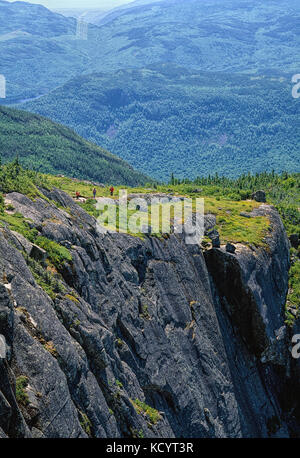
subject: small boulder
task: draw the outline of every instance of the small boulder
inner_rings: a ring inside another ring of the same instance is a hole
[[[252,194],[252,199],[256,201],[256,202],[260,202],[265,203],[266,201],[266,195],[264,191],[260,190]]]
[[[226,248],[226,252],[233,254],[235,253],[236,249],[236,248],[233,244],[229,243],[227,243]]]
[[[241,216],[247,218],[251,218],[251,215],[250,214],[245,212],[241,212],[240,215]]]
[[[47,253],[45,250],[34,244],[32,247],[30,254],[30,257],[36,260],[36,261],[44,263],[46,261],[47,257]]]
[[[289,238],[290,242],[292,247],[296,249],[299,247],[299,236],[296,234],[292,234]]]
[[[213,248],[220,248],[220,238],[219,233],[218,231],[214,229],[207,234],[210,239],[211,239]]]
[[[220,241],[219,237],[217,238],[212,239],[212,244],[213,248],[220,248],[221,244],[220,246]]]
[[[72,247],[72,243],[70,241],[66,240],[65,240],[61,242],[61,245],[68,249],[71,249]]]

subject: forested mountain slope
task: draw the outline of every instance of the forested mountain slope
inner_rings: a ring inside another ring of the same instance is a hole
[[[99,147],[83,139],[66,127],[56,124],[49,120],[37,115],[0,106],[0,154],[3,162],[10,161],[18,155],[21,163],[26,166],[42,172],[61,174],[83,179],[90,179],[98,182],[131,185],[144,184],[148,179],[125,162]]]
[[[123,70],[108,74],[96,74],[77,78],[45,97],[25,105],[26,109],[39,113],[73,128],[82,136],[106,148],[127,161],[140,170],[158,179],[167,180],[173,171],[180,178],[191,178],[216,172],[229,176],[237,176],[244,172],[279,171],[286,170],[292,172],[299,172],[299,102],[291,96],[292,87],[289,75],[273,77],[264,74],[257,76],[200,72],[180,68],[170,64],[163,64],[141,69]]]

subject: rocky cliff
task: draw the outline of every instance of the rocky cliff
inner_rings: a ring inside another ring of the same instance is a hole
[[[66,194],[55,189],[43,192],[45,197],[32,200],[18,193],[10,193],[7,198],[16,211],[26,217],[30,229],[39,237],[59,243],[71,255],[47,264],[47,247],[38,248],[24,236],[7,225],[0,230],[0,334],[4,335],[7,343],[6,359],[0,359],[0,437],[204,437],[300,437],[299,408],[295,387],[298,372],[289,350],[290,334],[284,323],[284,306],[288,285],[289,247],[282,223],[274,208],[264,204],[256,211],[269,217],[271,224],[264,246],[260,248],[238,245],[235,254],[227,253],[223,247],[204,251],[197,245],[186,245],[182,237],[174,234],[164,238],[147,237],[143,240],[123,234],[98,234],[95,221]]]

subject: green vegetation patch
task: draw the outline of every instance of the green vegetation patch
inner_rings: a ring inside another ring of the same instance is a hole
[[[35,241],[36,244],[40,247],[47,251],[48,256],[52,263],[58,268],[60,268],[63,263],[67,261],[68,262],[72,260],[72,258],[71,254],[67,248],[53,241],[41,236],[38,236]]]
[[[72,256],[68,249],[61,245],[44,237],[38,235],[38,231],[35,229],[31,229],[26,218],[23,217],[23,215],[17,213],[13,215],[4,214],[0,215],[0,222],[3,226],[8,225],[9,229],[13,231],[18,232],[31,242],[37,245],[47,251],[48,257],[51,262],[55,267],[60,268],[64,262],[68,262],[72,260]]]
[[[251,213],[253,209],[261,205],[253,201],[231,201],[225,197],[219,199],[212,197],[204,197],[205,205],[205,213],[215,214],[216,218],[216,228],[220,234],[221,245],[229,242],[234,243],[253,244],[257,246],[264,245],[264,238],[270,226],[270,222],[268,218],[264,216],[248,217],[242,216],[241,213],[246,215]]]
[[[286,320],[287,324],[291,326],[294,324],[295,318],[299,316],[300,306],[300,267],[299,250],[298,252],[294,249],[291,250],[292,256],[292,265],[290,269],[289,276],[289,288],[286,305]],[[294,313],[290,313],[292,309]]]
[[[51,299],[55,301],[57,294],[62,293],[65,291],[63,284],[59,281],[51,271],[51,269],[46,269],[39,263],[27,255],[24,255],[26,261],[38,285],[42,287],[42,288]]]
[[[5,193],[14,192],[18,192],[23,194],[33,199],[39,197],[44,197],[38,189],[37,186],[43,186],[45,183],[45,179],[40,173],[30,170],[26,170],[20,166],[20,162],[18,156],[14,161],[9,163],[5,165],[1,165],[1,160],[0,163],[0,192]]]
[[[89,437],[92,437],[92,424],[90,420],[86,414],[80,411],[79,412],[79,421],[82,428]]]
[[[26,394],[26,389],[28,385],[28,377],[24,376],[18,376],[16,380],[16,399],[19,405],[21,405],[25,407],[29,404],[29,398],[27,392]]]
[[[116,381],[115,381],[118,388],[123,389],[123,385],[122,382],[120,382],[117,378]]]
[[[8,225],[9,229],[13,231],[17,232],[22,235],[31,242],[34,244],[38,235],[37,229],[31,228],[29,224],[30,220],[24,218],[22,214],[18,213],[10,214],[2,213],[0,216],[0,222],[3,226]]]
[[[79,301],[74,295],[70,294],[66,294],[65,297],[66,298],[70,300],[76,304],[79,304]]]
[[[145,415],[154,426],[160,419],[161,421],[161,416],[157,410],[151,407],[144,402],[141,401],[137,399],[131,401],[137,413]]]

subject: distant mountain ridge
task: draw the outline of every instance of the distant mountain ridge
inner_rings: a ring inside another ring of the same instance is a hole
[[[299,2],[284,0],[264,2],[260,0],[201,0],[166,0],[143,5],[131,4],[131,8],[120,8],[99,21],[104,37],[106,37],[105,48],[110,51],[110,64],[112,68],[120,62],[120,56],[131,67],[139,67],[160,62],[172,62],[179,65],[200,70],[238,72],[286,71],[298,71],[300,62],[299,51],[300,39],[298,29],[300,14]]]
[[[85,21],[91,24],[99,25],[103,23],[103,21],[106,16],[117,15],[125,9],[134,8],[137,6],[141,6],[152,3],[163,1],[164,0],[137,0],[133,2],[126,3],[121,6],[114,7],[112,4],[110,9],[104,8],[103,9],[102,5],[98,8],[61,8],[56,8],[52,10],[52,11],[63,15],[67,17],[72,17],[76,18],[80,17],[84,14]]]
[[[99,21],[99,27],[89,24],[87,41],[76,37],[76,19],[66,17],[48,10],[42,6],[19,2],[12,3],[0,2],[0,35],[5,35],[20,30],[31,35],[25,36],[13,36],[8,40],[2,41],[0,36],[0,74],[5,75],[7,82],[7,99],[5,103],[10,104],[47,93],[74,77],[95,72],[112,72],[122,68],[142,68],[153,64],[170,62],[183,67],[204,71],[281,74],[282,72],[297,73],[300,67],[300,59],[299,55],[300,39],[298,28],[300,15],[299,6],[295,1],[285,0],[264,2],[260,0],[251,1],[235,0],[228,2],[217,0],[184,0],[166,0],[144,4],[136,3],[118,9]]]
[[[218,174],[234,177],[246,172],[278,171],[299,172],[299,104],[292,98],[289,74],[284,77],[256,76],[192,71],[169,64],[164,64],[141,69],[121,70],[113,73],[88,75],[73,79],[64,86],[45,97],[25,105],[26,109],[43,115],[73,128],[82,136],[97,143],[121,157],[139,170],[160,180],[168,180],[173,171],[178,178],[194,178],[199,175]]]
[[[11,32],[19,29],[34,35],[48,37],[61,36],[59,35],[70,33],[74,31],[74,19],[64,17],[64,16],[54,13],[42,5],[38,4],[33,4],[25,2],[10,2],[0,1],[0,9],[1,19],[0,26],[0,34]]]
[[[43,6],[21,2],[10,3],[1,1],[0,6],[0,73],[6,77],[6,100],[1,100],[1,103],[9,104],[42,95],[65,83],[70,78],[88,72],[91,68],[95,71],[101,68],[99,61],[100,55],[99,47],[100,33],[96,26],[89,25],[87,41],[76,35],[77,23],[76,18],[69,18],[51,11]]]

